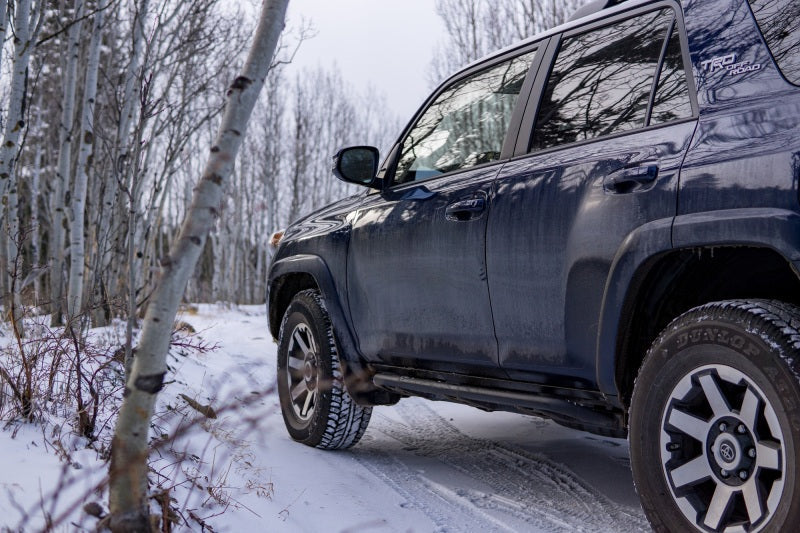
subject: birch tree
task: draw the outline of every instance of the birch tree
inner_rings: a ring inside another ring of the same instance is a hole
[[[41,294],[41,276],[42,268],[40,262],[40,229],[39,204],[41,171],[44,146],[41,140],[35,144],[33,166],[31,173],[30,190],[31,205],[30,206],[30,224],[31,232],[30,251],[31,263],[38,271],[33,274],[34,300],[34,304],[38,305]],[[42,111],[41,94],[37,106],[37,118],[36,122],[37,130],[42,131]]]
[[[33,4],[32,0],[20,0],[15,5],[13,27],[13,61],[8,112],[6,117],[5,128],[2,145],[0,145],[0,195],[5,199],[15,175],[14,168],[19,149],[20,139],[25,126],[24,117],[26,98],[27,71],[30,58],[41,25],[42,19],[40,15],[42,11],[41,3]]]
[[[87,184],[91,163],[90,158],[94,142],[94,115],[97,92],[97,82],[102,36],[104,7],[105,2],[101,0],[94,16],[94,21],[88,56],[83,96],[80,143],[76,173],[71,199],[70,260],[67,311],[70,319],[77,316],[81,311],[84,284],[85,238],[84,228]]]
[[[19,248],[21,236],[18,214],[18,198],[17,179],[15,166],[19,155],[21,138],[25,127],[25,111],[27,100],[28,67],[36,39],[41,28],[43,8],[41,2],[34,3],[30,0],[21,0],[15,4],[13,26],[13,62],[10,86],[10,97],[3,138],[0,148],[0,195],[4,209],[6,244],[7,277],[9,281],[6,285],[10,290],[8,307],[12,312],[12,320],[17,326],[17,331],[21,333],[21,304],[19,274],[21,255]]]
[[[131,26],[132,41],[130,57],[123,74],[122,98],[113,145],[110,151],[114,180],[105,184],[98,223],[101,247],[99,256],[96,260],[96,268],[99,273],[110,272],[112,279],[121,279],[122,261],[113,261],[116,252],[117,258],[123,255],[123,237],[126,233],[125,226],[116,221],[112,225],[112,213],[130,212],[130,207],[125,205],[123,196],[119,194],[120,189],[129,190],[130,182],[130,154],[131,146],[136,146],[131,137],[131,130],[139,113],[140,97],[140,74],[145,48],[145,26],[149,11],[149,0],[134,2]],[[108,297],[108,292],[118,294],[118,283],[112,282],[106,285],[101,276],[98,282],[101,286],[105,285],[102,292]],[[131,358],[133,323],[129,323],[126,344],[126,362]],[[132,309],[135,316],[135,304],[129,304],[129,310]]]
[[[8,0],[0,0],[0,65],[2,65],[3,45],[5,41],[6,35],[8,15]]]
[[[253,108],[263,85],[284,24],[288,0],[264,0],[258,26],[250,52],[242,72],[230,86],[225,110],[218,133],[180,233],[168,256],[162,260],[162,269],[150,304],[147,309],[140,341],[127,382],[125,398],[121,407],[112,445],[110,472],[110,491],[111,529],[116,532],[145,531],[150,528],[147,501],[147,437],[157,393],[161,390],[166,372],[166,359],[172,328],[178,305],[218,213],[225,183],[229,177]]]
[[[78,75],[77,69],[80,56],[80,40],[84,9],[84,0],[74,0],[73,9],[75,20],[68,30],[67,51],[67,60],[63,84],[62,111],[59,127],[59,146],[58,165],[52,194],[50,198],[50,206],[52,221],[51,225],[49,255],[51,325],[56,326],[61,324],[61,316],[63,311],[65,224],[65,207],[64,196],[71,179],[72,143],[73,126]]]

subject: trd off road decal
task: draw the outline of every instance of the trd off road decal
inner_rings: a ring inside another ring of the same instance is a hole
[[[701,62],[701,66],[704,71],[712,74],[722,69],[728,70],[729,75],[733,76],[743,74],[747,72],[757,71],[761,69],[761,64],[754,64],[749,61],[745,61],[737,62],[737,58],[736,54],[732,53],[724,56],[718,56]]]

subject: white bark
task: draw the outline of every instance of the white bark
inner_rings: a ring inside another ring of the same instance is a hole
[[[18,211],[17,179],[15,165],[21,146],[21,137],[26,125],[24,121],[27,85],[27,71],[30,58],[42,21],[42,7],[41,2],[32,7],[32,0],[20,0],[15,4],[13,31],[14,41],[12,73],[6,125],[0,150],[0,192],[6,224],[3,229],[7,234],[6,262],[8,279],[6,286],[11,290],[8,306],[12,311],[12,319],[18,326],[17,331],[21,334],[21,262],[19,247],[21,239]],[[7,28],[3,23],[3,34]]]
[[[130,150],[133,143],[131,136],[131,128],[138,113],[140,79],[139,74],[145,47],[145,26],[149,10],[149,0],[143,0],[133,3],[134,12],[131,22],[130,30],[132,37],[130,57],[123,74],[122,100],[111,162],[112,170],[111,177],[103,182],[99,208],[100,213],[97,225],[98,242],[103,243],[99,250],[99,256],[96,261],[96,277],[98,285],[102,284],[103,288],[98,294],[102,302],[95,301],[93,304],[101,303],[107,307],[108,291],[117,296],[123,266],[126,261],[114,261],[114,252],[119,250],[122,230],[125,225],[119,223],[118,215],[129,211],[125,198],[120,194],[120,184],[127,188],[130,175]],[[95,325],[103,325],[105,318],[102,314],[96,313]],[[109,245],[115,234],[118,240],[115,245]]]
[[[85,238],[84,227],[87,185],[95,134],[94,127],[94,113],[97,90],[97,82],[102,34],[104,2],[100,1],[95,16],[89,50],[84,88],[78,161],[71,199],[70,256],[67,310],[68,316],[72,318],[80,315],[84,288]]]
[[[0,65],[2,65],[3,45],[5,41],[6,34],[7,28],[8,4],[7,0],[0,0]]]
[[[40,181],[42,161],[42,141],[36,143],[34,159],[31,178],[30,189],[31,201],[30,212],[31,242],[30,240],[31,254],[31,262],[35,270],[41,269],[40,258],[39,198],[40,192]],[[33,279],[34,301],[34,305],[39,305],[41,296],[41,275],[35,274]],[[41,101],[41,96],[37,108],[37,129],[42,132]]]
[[[10,291],[7,309],[11,309],[11,314],[17,333],[20,337],[24,336],[22,314],[21,286],[22,282],[22,256],[20,252],[22,237],[20,230],[18,206],[18,187],[16,177],[12,176],[9,180],[9,185],[6,197],[7,202],[6,209],[6,214],[8,222],[7,229],[7,259],[9,286]]]
[[[80,53],[80,36],[84,6],[84,0],[74,0],[74,13],[75,21],[68,31],[68,45],[62,104],[62,113],[59,131],[59,157],[54,189],[50,206],[52,218],[49,253],[51,309],[51,322],[54,326],[60,324],[63,310],[63,296],[64,284],[63,280],[65,233],[65,191],[70,182],[70,167],[72,156],[72,138],[77,82],[77,69]]]
[[[125,81],[121,111],[117,134],[116,146],[117,150],[115,165],[118,167],[127,163],[128,153],[130,128],[136,113],[135,107],[138,101],[138,73],[142,57],[144,45],[144,27],[148,12],[149,0],[138,1],[132,24],[133,36],[131,58],[125,73]]]
[[[253,108],[263,85],[284,24],[288,0],[265,0],[252,47],[242,73],[230,86],[225,112],[213,147],[177,240],[166,258],[162,262],[162,271],[146,313],[140,342],[128,381],[113,440],[110,470],[110,493],[111,527],[113,531],[139,531],[148,529],[147,486],[147,438],[156,396],[162,386],[167,369],[166,358],[177,307],[219,211],[224,185],[230,174]]]
[[[35,19],[33,28],[31,16],[36,16],[41,7],[32,10],[32,0],[19,0],[16,4],[14,15],[14,47],[12,73],[10,85],[10,94],[6,124],[3,140],[0,146],[0,196],[5,197],[14,178],[14,167],[19,147],[20,138],[25,126],[24,119],[24,107],[26,92],[26,85],[27,69],[35,38],[40,26]]]

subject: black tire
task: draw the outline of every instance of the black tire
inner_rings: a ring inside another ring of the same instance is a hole
[[[358,442],[367,428],[373,408],[358,406],[345,389],[334,335],[324,302],[319,292],[315,290],[305,290],[296,295],[285,312],[280,329],[277,366],[278,390],[283,417],[288,431],[292,438],[307,445],[324,449],[342,449],[350,447]]]
[[[800,309],[780,301],[720,301],[689,310],[668,326],[650,348],[635,383],[630,412],[630,448],[634,481],[644,510],[655,531],[783,531],[793,530],[800,521],[800,476],[798,470],[800,438]]]

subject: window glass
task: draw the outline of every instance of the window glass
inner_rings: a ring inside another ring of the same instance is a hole
[[[632,18],[607,27],[563,39],[540,106],[534,138],[533,148],[541,149],[565,143],[580,141],[645,126],[645,121],[654,79],[668,28],[674,16],[672,10],[663,10]]]
[[[749,0],[750,4],[759,26],[776,62],[787,79],[794,84],[800,85],[800,0]]]
[[[650,124],[656,124],[678,119],[692,117],[692,111],[681,49],[679,34],[676,23],[673,23],[672,31],[660,72],[659,82],[652,108]]]
[[[512,113],[523,82],[532,62],[534,51],[495,66],[455,83],[440,94],[425,112],[404,141],[395,176],[395,184],[424,179],[440,174],[498,160]]]

